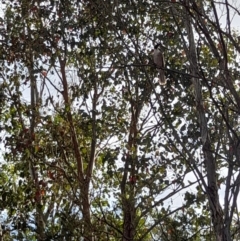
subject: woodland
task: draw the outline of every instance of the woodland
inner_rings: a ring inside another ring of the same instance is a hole
[[[239,30],[234,24],[234,18],[240,18],[240,4],[232,0],[38,0],[2,0],[0,6],[0,241],[55,241],[231,241],[240,240],[239,198],[240,178],[240,132],[238,119],[240,112],[240,39]],[[165,59],[164,71],[167,81],[166,85],[159,85],[156,66],[153,61],[153,49],[155,44],[161,44]]]

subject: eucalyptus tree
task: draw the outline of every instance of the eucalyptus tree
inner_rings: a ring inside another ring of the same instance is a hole
[[[238,75],[237,54],[239,50],[237,36],[231,28],[229,11],[238,11],[226,1],[223,5],[227,13],[227,30],[221,28],[217,15],[218,4],[212,1],[128,1],[23,1],[6,2],[1,31],[2,38],[1,43],[2,68],[1,77],[1,123],[4,136],[5,152],[1,175],[2,197],[1,209],[7,211],[6,230],[12,230],[10,238],[15,236],[18,240],[91,240],[172,240],[176,237],[180,238],[212,240],[212,231],[209,216],[209,209],[216,240],[230,240],[237,232],[232,223],[237,208],[238,178],[238,86],[235,80]],[[153,63],[151,49],[159,42],[165,54],[166,64],[164,71],[168,83],[159,87],[156,67]],[[224,210],[220,203],[218,189],[226,183]],[[193,207],[199,210],[197,214],[193,212]],[[180,232],[180,227],[187,228]]]
[[[185,53],[188,65],[188,72],[191,76],[192,86],[195,101],[195,112],[198,117],[194,124],[197,128],[201,138],[199,148],[202,154],[202,158],[197,158],[188,152],[189,164],[199,181],[199,186],[206,195],[208,199],[208,203],[211,214],[213,229],[215,233],[216,240],[233,240],[234,234],[231,230],[234,215],[238,210],[237,202],[239,189],[239,180],[238,163],[239,155],[238,151],[239,139],[238,123],[239,103],[239,88],[238,84],[239,68],[238,59],[239,49],[237,33],[232,26],[231,20],[234,15],[238,13],[237,7],[232,5],[227,1],[218,3],[214,1],[181,1],[179,5],[173,3],[171,10],[174,15],[174,20],[182,39],[184,53]],[[220,186],[224,191],[224,195],[222,205],[219,195],[219,190]],[[226,14],[226,19],[222,20],[226,22],[226,28],[220,22],[220,16]],[[187,143],[182,142],[176,134],[175,136],[184,149]],[[179,19],[182,19],[185,31],[182,31],[182,24],[179,24]]]

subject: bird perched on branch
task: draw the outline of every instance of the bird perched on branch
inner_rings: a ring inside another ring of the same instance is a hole
[[[153,60],[156,66],[159,73],[159,83],[160,85],[164,85],[166,84],[166,80],[164,72],[165,65],[164,56],[160,47],[162,45],[158,44],[154,46]]]

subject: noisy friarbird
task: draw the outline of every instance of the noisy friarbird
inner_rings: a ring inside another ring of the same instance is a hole
[[[159,73],[159,83],[160,85],[164,85],[166,84],[166,80],[164,72],[165,65],[164,56],[161,50],[160,45],[161,44],[158,44],[154,46],[153,60],[156,66]]]

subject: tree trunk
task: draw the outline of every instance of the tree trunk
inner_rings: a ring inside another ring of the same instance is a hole
[[[3,241],[3,232],[1,222],[0,225],[0,241]]]
[[[135,220],[136,212],[134,204],[133,197],[128,198],[130,199],[125,199],[125,201],[123,203],[124,218],[123,231],[123,241],[132,241],[134,240],[135,232]]]
[[[228,230],[224,230],[224,220],[222,208],[219,202],[218,189],[216,174],[216,165],[211,146],[210,138],[208,133],[207,120],[205,114],[204,107],[203,109],[202,93],[201,80],[198,78],[192,78],[195,94],[196,107],[198,114],[199,123],[201,131],[202,145],[202,149],[204,156],[205,166],[206,164],[207,182],[206,193],[208,197],[209,205],[212,217],[212,221],[215,234],[217,241],[230,241],[229,236],[224,234]],[[197,59],[196,48],[194,40],[194,36],[190,18],[186,10],[185,24],[188,36],[189,48],[190,49],[186,49],[187,56],[189,60],[190,66],[190,74],[193,76],[198,76],[198,66]],[[186,6],[187,8],[190,2],[186,1]]]
[[[83,223],[84,231],[83,229],[84,241],[93,241],[93,232],[91,222],[90,206],[89,195],[89,181],[85,181],[85,182],[83,185],[81,196],[82,200],[82,207]]]

